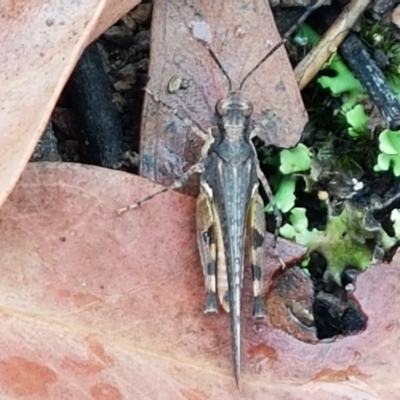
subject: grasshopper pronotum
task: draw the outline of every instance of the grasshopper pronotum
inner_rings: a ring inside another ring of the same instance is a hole
[[[160,100],[149,90],[145,89],[153,100],[169,109],[192,128],[205,141],[200,160],[171,185],[131,205],[117,210],[118,214],[137,207],[163,192],[181,187],[193,173],[200,173],[200,194],[197,200],[197,240],[204,274],[206,295],[205,306],[205,313],[214,313],[218,311],[218,303],[230,314],[234,371],[236,383],[240,388],[241,362],[241,295],[245,247],[246,241],[249,245],[249,257],[252,269],[254,302],[253,315],[257,318],[265,318],[265,309],[262,282],[263,246],[266,229],[263,201],[258,191],[260,182],[273,207],[277,223],[275,238],[279,227],[281,218],[270,187],[260,168],[256,151],[251,139],[261,135],[267,126],[266,119],[257,124],[252,120],[253,104],[241,95],[241,90],[248,77],[280,47],[284,44],[288,37],[307,17],[310,13],[322,4],[324,0],[318,0],[314,5],[308,8],[295,25],[284,36],[245,76],[237,89],[233,90],[231,80],[212,49],[206,45],[210,54],[228,81],[229,89],[226,97],[218,101],[215,108],[217,125],[207,134],[187,117],[183,116],[167,104]]]

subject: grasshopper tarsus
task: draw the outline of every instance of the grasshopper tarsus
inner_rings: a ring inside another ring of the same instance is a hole
[[[116,210],[115,209],[116,216],[120,216],[126,212],[127,212],[136,208],[140,206],[136,203],[135,203],[128,206],[123,207]]]
[[[281,258],[279,254],[276,254],[279,261],[280,262],[282,271],[286,269],[287,266],[284,260]]]
[[[142,204],[147,202],[157,196],[161,194],[170,190],[172,189],[170,187],[166,187],[148,196],[137,202],[124,207],[120,208],[115,211],[117,216],[119,216],[126,212],[140,207]]]
[[[206,294],[206,299],[204,311],[205,314],[214,314],[218,313],[217,300],[217,296],[215,292],[209,291]]]
[[[253,317],[258,320],[260,320],[265,319],[266,315],[264,300],[263,296],[260,295],[260,296],[255,297],[254,300]]]
[[[282,272],[283,271],[287,268],[287,266],[285,262],[281,257],[279,253],[276,249],[275,247],[271,247],[273,248],[271,249],[274,254],[274,255],[278,260],[280,264]]]
[[[176,180],[174,184],[170,187],[174,189],[182,187],[189,179],[193,174],[199,173],[201,174],[204,170],[204,165],[203,160],[199,160],[201,161],[191,166],[187,171],[183,173],[180,179]]]

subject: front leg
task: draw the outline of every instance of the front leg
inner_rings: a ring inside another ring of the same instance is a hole
[[[183,111],[179,111],[160,99],[148,88],[144,88],[145,91],[156,104],[159,104],[166,108],[174,115],[184,123],[184,124],[192,129],[194,133],[205,141],[209,139],[209,134],[203,130],[201,126],[198,125],[195,121],[190,118],[188,114]]]

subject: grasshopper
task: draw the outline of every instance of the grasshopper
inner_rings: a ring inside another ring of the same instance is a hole
[[[248,244],[248,253],[252,271],[254,304],[253,311],[254,318],[261,319],[266,317],[262,281],[263,249],[266,227],[264,212],[264,204],[259,192],[260,183],[272,205],[276,221],[274,246],[281,221],[281,217],[268,182],[261,170],[252,139],[257,136],[263,139],[263,131],[268,128],[269,115],[258,124],[252,120],[253,106],[251,102],[243,97],[241,93],[244,84],[251,74],[279,48],[284,44],[289,36],[307,17],[311,12],[322,4],[324,0],[318,0],[314,5],[309,7],[296,23],[284,36],[245,76],[236,90],[232,90],[232,82],[213,50],[206,44],[208,51],[228,81],[229,88],[227,96],[217,102],[215,109],[216,126],[210,129],[207,134],[188,118],[179,114],[176,110],[156,97],[148,88],[144,89],[154,101],[167,108],[185,123],[191,126],[194,132],[204,139],[200,160],[171,185],[131,205],[117,210],[117,214],[136,208],[158,195],[169,190],[180,188],[195,173],[200,173],[200,194],[197,200],[196,222],[197,226],[197,239],[205,283],[205,313],[218,313],[218,304],[230,314],[234,373],[237,386],[241,387],[241,293],[243,278],[245,248]]]

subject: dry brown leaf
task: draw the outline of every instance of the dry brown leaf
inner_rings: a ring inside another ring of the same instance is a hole
[[[151,54],[148,87],[160,98],[170,105],[185,112],[198,124],[206,130],[210,127],[210,122],[217,100],[226,95],[228,90],[227,80],[218,68],[203,44],[194,38],[202,37],[206,40],[211,38],[211,45],[233,81],[233,89],[237,88],[242,79],[280,38],[267,0],[235,1],[221,1],[223,2],[191,0],[182,5],[179,0],[170,1],[158,0],[155,4],[153,13]],[[141,152],[141,174],[159,183],[168,184],[199,159],[201,142],[190,129],[165,108],[157,106],[150,98],[145,101],[142,123]],[[258,121],[265,110],[274,110],[284,122],[286,131],[270,132],[268,142],[282,147],[289,147],[295,145],[299,139],[307,117],[297,85],[286,53],[283,46],[249,78],[244,87],[243,95],[254,103],[254,119]],[[175,94],[167,94],[168,81],[176,75],[188,80],[190,84],[188,89],[179,91]],[[191,33],[190,27],[196,28],[195,35]],[[196,189],[190,189],[186,192],[195,193]]]
[[[106,0],[69,1],[47,0],[6,0],[2,2],[0,17],[0,141],[0,205],[3,203],[17,181],[32,153],[36,144],[42,133],[62,89],[86,45],[137,4],[140,0],[124,0],[120,1]]]
[[[157,190],[158,186],[135,176],[99,168],[76,165],[36,163],[28,166],[16,188],[0,212],[0,328],[0,397],[6,399],[169,399],[257,399],[292,400],[313,399],[324,400],[397,399],[399,390],[397,377],[399,338],[397,305],[400,300],[400,266],[379,265],[371,268],[358,278],[356,295],[369,319],[366,332],[331,343],[306,344],[265,322],[254,322],[251,316],[251,282],[247,275],[244,290],[244,331],[243,392],[238,394],[232,373],[228,316],[222,313],[216,316],[203,316],[204,287],[195,240],[195,200],[175,193],[162,194],[139,209],[116,218],[114,210]],[[287,263],[303,253],[295,246],[284,245],[280,250]],[[278,266],[277,260],[270,257],[268,278]]]

